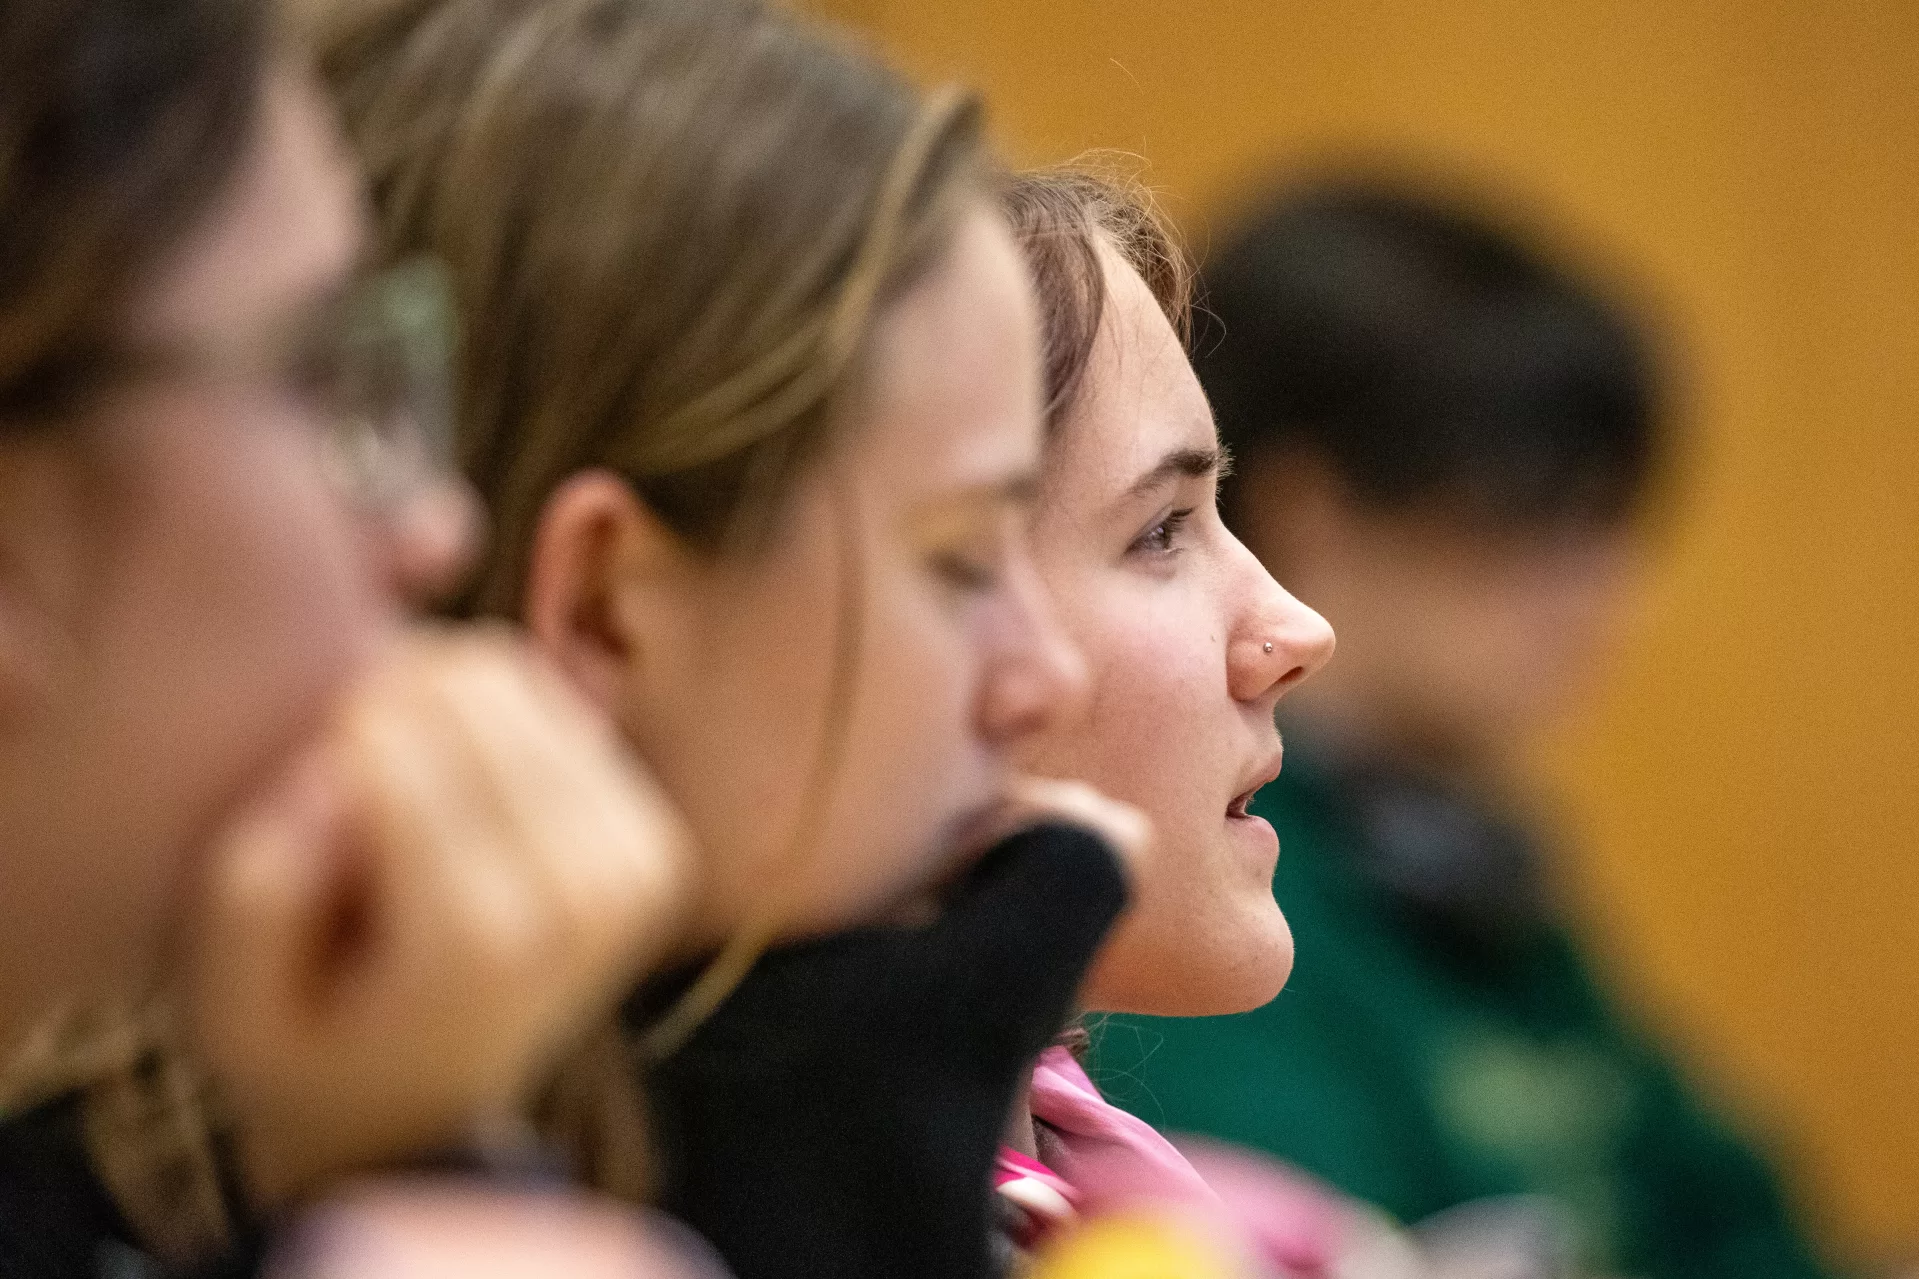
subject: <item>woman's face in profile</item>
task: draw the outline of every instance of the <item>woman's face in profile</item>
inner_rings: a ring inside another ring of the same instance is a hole
[[[1081,664],[1056,629],[1031,561],[1026,527],[1038,470],[1041,424],[1037,323],[1029,284],[1009,231],[983,204],[964,218],[945,257],[879,317],[833,448],[804,477],[783,514],[776,545],[756,557],[693,564],[665,603],[657,603],[616,716],[690,821],[701,850],[706,884],[687,945],[710,948],[760,910],[776,910],[789,936],[820,932],[886,914],[957,870],[967,831],[1000,801],[1009,777],[1009,749],[1065,711],[1080,693]],[[855,663],[843,753],[823,791],[816,776],[848,590],[857,590]],[[793,840],[814,797],[824,797],[817,842],[796,852]]]
[[[1059,721],[1024,748],[1021,762],[1041,774],[1081,779],[1147,812],[1156,837],[1137,879],[1135,902],[1096,962],[1083,996],[1089,1009],[1194,1015],[1240,1011],[1270,1000],[1290,973],[1293,942],[1269,886],[1279,847],[1269,824],[1244,812],[1252,792],[1276,775],[1281,759],[1273,709],[1282,693],[1326,661],[1334,642],[1326,622],[1282,590],[1219,520],[1214,498],[1221,462],[1211,412],[1175,333],[1139,274],[1102,245],[1110,301],[1079,398],[1051,446],[1034,528],[1036,557],[1068,635],[1087,659],[1091,689],[1083,714]]]
[[[0,638],[0,903],[0,1039],[63,998],[87,998],[149,974],[189,876],[189,854],[306,732],[335,692],[398,621],[402,583],[394,570],[394,544],[353,513],[325,472],[321,447],[327,423],[300,386],[188,368],[104,392],[96,408],[43,441],[10,443],[0,477]],[[361,243],[359,188],[312,85],[285,69],[266,78],[250,145],[200,219],[130,302],[119,339],[146,348],[235,350],[321,310],[353,274]]]

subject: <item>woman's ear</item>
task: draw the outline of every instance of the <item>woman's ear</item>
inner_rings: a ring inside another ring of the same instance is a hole
[[[639,690],[652,631],[669,617],[668,593],[684,582],[687,550],[619,475],[599,468],[569,476],[545,501],[536,531],[525,588],[524,618],[535,641],[587,697],[614,716]]]

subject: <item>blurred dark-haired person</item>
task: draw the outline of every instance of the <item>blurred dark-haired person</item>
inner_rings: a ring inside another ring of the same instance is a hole
[[[1346,180],[1273,195],[1212,258],[1204,280],[1215,329],[1196,341],[1198,368],[1238,468],[1221,495],[1228,522],[1281,581],[1328,617],[1342,638],[1338,659],[1285,703],[1286,769],[1254,806],[1277,827],[1283,849],[1273,886],[1297,937],[1299,966],[1280,998],[1245,1017],[1148,1022],[1107,1034],[1106,1064],[1139,1069],[1134,1100],[1155,1123],[1263,1148],[1410,1222],[1430,1221],[1426,1240],[1441,1254],[1520,1254],[1533,1269],[1666,1279],[1798,1279],[1823,1273],[1787,1212],[1771,1171],[1593,976],[1549,889],[1550,853],[1527,822],[1513,757],[1586,681],[1620,619],[1666,445],[1649,345],[1622,310],[1479,214],[1372,180]]]

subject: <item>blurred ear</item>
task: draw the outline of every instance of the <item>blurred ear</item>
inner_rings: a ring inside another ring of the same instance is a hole
[[[617,474],[595,468],[571,476],[546,500],[535,536],[524,599],[524,620],[537,643],[591,700],[617,718],[620,707],[632,704],[645,676],[648,651],[659,644],[661,630],[683,615],[692,554]]]

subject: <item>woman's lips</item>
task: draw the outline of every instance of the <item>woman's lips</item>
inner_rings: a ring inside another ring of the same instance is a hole
[[[1229,816],[1224,825],[1230,841],[1244,850],[1249,860],[1247,865],[1263,875],[1269,875],[1279,855],[1279,842],[1275,830],[1265,818],[1255,815],[1248,814],[1237,817]]]
[[[1259,790],[1277,778],[1281,771],[1282,755],[1277,749],[1253,776],[1251,783],[1230,801],[1225,812],[1229,820],[1260,820],[1249,817],[1248,808]]]

